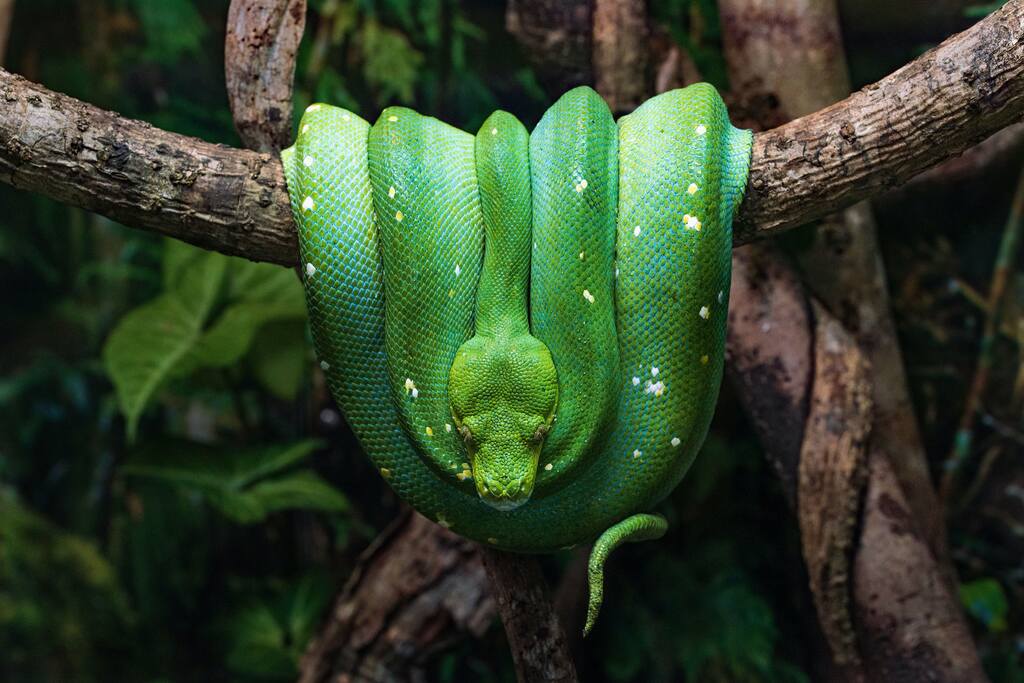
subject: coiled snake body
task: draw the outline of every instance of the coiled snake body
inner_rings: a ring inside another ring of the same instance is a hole
[[[752,134],[730,126],[724,105],[712,86],[701,84],[659,95],[615,123],[605,102],[591,88],[574,88],[549,109],[531,135],[510,113],[495,112],[474,136],[400,106],[386,109],[373,126],[350,111],[321,104],[307,108],[296,143],[282,154],[300,241],[302,269],[314,343],[333,395],[370,458],[398,495],[429,518],[469,538],[517,552],[546,552],[598,538],[591,556],[588,631],[601,603],[603,561],[616,544],[663,535],[665,519],[644,512],[670,492],[688,469],[705,437],[721,381],[730,277],[731,221],[746,184]]]

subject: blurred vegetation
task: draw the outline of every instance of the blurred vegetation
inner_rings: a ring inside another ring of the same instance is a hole
[[[292,271],[204,252],[0,185],[0,330],[0,643],[0,679],[24,681],[292,680],[303,648],[364,547],[397,511],[397,502],[370,467],[329,398],[310,351],[301,288]],[[598,681],[804,681],[812,664],[800,638],[812,617],[794,524],[749,427],[726,385],[709,442],[683,485],[661,507],[673,526],[666,541],[627,548],[611,565],[606,612],[584,651],[583,678]],[[443,0],[312,0],[297,70],[297,108],[317,99],[347,106],[371,118],[387,104],[403,103],[473,131],[495,107],[514,111],[530,127],[549,103],[514,40],[505,32],[503,3]],[[37,0],[17,3],[7,66],[52,88],[171,130],[237,146],[224,93],[223,32],[228,0]],[[908,363],[930,453],[941,461],[967,380],[976,354],[978,312],[950,282],[985,290],[1010,190],[985,179],[983,211],[917,197],[879,212],[883,224],[901,224],[900,240],[884,244]],[[1019,532],[1021,509],[995,529],[970,511],[993,507],[987,475],[975,471],[975,502],[953,527],[964,604],[974,618],[983,652],[995,680],[1022,681],[1021,584]],[[657,0],[651,14],[693,56],[707,78],[723,86],[725,73],[713,0]],[[509,681],[514,679],[500,627],[480,642],[464,643],[435,663],[431,676],[440,681]],[[880,61],[851,45],[851,63],[862,82],[913,57],[920,45],[905,45]],[[989,426],[978,448],[1003,453],[1022,430],[1020,414],[994,415],[1014,437]],[[1002,338],[1000,368],[1015,367],[1021,339]],[[1002,477],[1024,476],[1004,458],[993,466]],[[545,560],[553,578],[568,559],[558,556]]]

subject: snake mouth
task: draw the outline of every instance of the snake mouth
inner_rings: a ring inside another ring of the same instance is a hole
[[[531,492],[526,485],[525,478],[521,477],[504,484],[492,479],[482,480],[477,488],[480,498],[488,505],[500,511],[511,511],[523,505],[529,500]]]

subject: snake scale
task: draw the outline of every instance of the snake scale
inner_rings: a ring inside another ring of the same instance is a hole
[[[589,632],[602,601],[604,559],[623,541],[658,538],[667,528],[663,517],[645,512],[677,486],[706,437],[721,381],[730,279],[732,217],[745,189],[753,134],[731,126],[724,104],[711,85],[698,84],[656,96],[616,122],[601,97],[587,86],[571,90],[550,107],[531,134],[513,115],[499,111],[489,117],[475,136],[403,107],[388,107],[373,125],[347,110],[317,103],[306,109],[295,144],[281,154],[300,241],[301,264],[313,339],[329,388],[368,456],[398,495],[423,514],[463,536],[512,552],[546,552],[597,539],[590,560]]]

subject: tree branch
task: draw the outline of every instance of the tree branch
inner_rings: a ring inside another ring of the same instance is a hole
[[[431,658],[465,636],[481,638],[495,618],[495,604],[488,591],[487,579],[476,544],[446,531],[418,513],[404,513],[390,528],[380,534],[362,556],[321,629],[302,657],[299,683],[399,681],[425,680],[424,668]]]
[[[59,93],[55,93],[0,69],[0,181],[100,214],[127,225],[171,236],[204,248],[256,260],[292,265],[297,261],[297,243],[280,162],[272,155],[237,149],[163,131],[141,121],[130,120]]]
[[[305,23],[306,0],[233,0],[229,8],[225,45],[225,65],[226,87],[235,125],[245,146],[259,151],[276,152],[288,145],[292,129],[292,100],[295,62]]]
[[[741,243],[800,225],[895,187],[942,160],[958,154],[1021,118],[1024,102],[1024,2],[1014,0],[968,30],[954,36],[882,80],[855,93],[843,101],[755,137],[748,191],[737,220],[736,241]]]
[[[547,584],[541,572],[539,561],[534,557],[509,553],[480,545],[483,561],[512,652],[519,683],[576,683],[577,677],[566,637],[547,592]]]
[[[1020,119],[1024,108],[1024,1],[1012,0],[1000,10],[877,83],[828,108],[755,137],[750,185],[736,225],[736,244],[781,232],[893,187]],[[158,232],[224,253],[288,265],[296,263],[297,246],[280,163],[276,158],[162,131],[46,89],[0,69],[0,181],[96,212],[131,226]]]
[[[4,64],[4,58],[10,34],[11,25],[14,9],[14,0],[0,0],[0,65]]]

